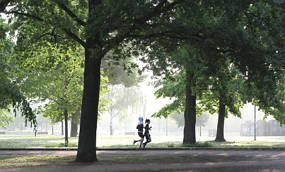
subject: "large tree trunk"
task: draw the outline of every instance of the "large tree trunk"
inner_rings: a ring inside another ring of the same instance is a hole
[[[68,145],[68,112],[65,108],[64,112],[64,116],[65,128],[65,147],[69,146]]]
[[[196,120],[196,97],[193,92],[192,90],[192,86],[195,84],[193,78],[194,74],[188,71],[187,70],[186,77],[186,98],[184,116],[185,123],[184,128],[184,133],[183,144],[195,144],[196,142],[195,130]]]
[[[99,41],[100,37],[99,32],[96,32],[96,28],[94,28],[95,20],[98,16],[97,17],[96,11],[98,11],[97,6],[102,3],[102,0],[88,0],[88,16],[87,25],[85,26],[86,32],[85,58],[84,77],[84,84],[82,104],[81,110],[80,131],[79,136],[77,156],[76,161],[81,162],[90,162],[97,161],[96,150],[96,138],[97,134],[96,132],[97,128],[98,110],[100,90],[100,75],[101,60],[104,55],[102,51],[102,42]]]
[[[85,60],[84,81],[84,85],[82,105],[81,111],[80,130],[77,158],[76,160],[80,162],[91,162],[97,160],[96,153],[96,132],[97,128],[98,106],[99,102],[100,82],[100,71],[101,59],[97,52],[95,48],[85,48]],[[94,41],[87,40],[87,45],[88,47],[95,43]]]
[[[224,124],[226,109],[225,105],[221,99],[219,101],[219,110],[218,114],[219,113],[217,128],[216,137],[215,141],[222,142],[226,141],[225,140],[224,135]]]
[[[70,137],[77,137],[78,133],[78,127],[80,115],[80,110],[76,111],[72,116],[71,121],[71,126]]]

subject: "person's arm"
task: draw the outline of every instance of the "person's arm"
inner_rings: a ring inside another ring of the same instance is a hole
[[[146,124],[144,128],[146,130],[150,129],[149,128],[148,124]]]

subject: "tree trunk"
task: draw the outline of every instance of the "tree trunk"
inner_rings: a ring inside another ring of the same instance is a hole
[[[65,147],[69,146],[68,145],[68,111],[66,110],[64,110],[64,114],[65,128]]]
[[[194,83],[193,78],[194,74],[188,71],[187,70],[186,77],[186,98],[184,116],[185,122],[184,129],[184,133],[183,144],[195,144],[196,142],[195,130],[196,120],[196,94],[195,96],[192,90],[192,86],[196,83]]]
[[[217,128],[216,137],[215,141],[221,142],[225,142],[224,133],[224,123],[226,110],[225,105],[222,101],[223,100],[219,100],[219,113]]]
[[[79,162],[88,162],[97,161],[96,152],[96,133],[97,127],[98,107],[99,103],[100,81],[100,71],[101,59],[97,53],[95,48],[90,48],[91,45],[95,43],[94,41],[87,41],[87,45],[89,48],[85,48],[85,60],[84,81],[84,85],[82,105],[81,111],[80,130],[79,140],[78,147],[77,156],[76,160]]]
[[[71,119],[71,126],[70,137],[77,137],[78,133],[78,127],[80,115],[80,110],[79,110],[77,111],[73,114],[73,115]]]

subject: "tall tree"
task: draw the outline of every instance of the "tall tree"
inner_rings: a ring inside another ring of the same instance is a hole
[[[148,30],[152,30],[159,27],[159,18],[165,18],[167,23],[170,23],[168,14],[172,13],[177,6],[185,3],[185,0],[167,1],[168,0],[152,1],[126,1],[96,0],[80,1],[76,2],[71,0],[65,1],[56,0],[48,1],[26,0],[16,3],[10,2],[12,8],[5,11],[6,14],[14,14],[9,17],[13,18],[16,16],[19,25],[18,30],[24,29],[28,25],[42,29],[41,34],[48,31],[48,35],[57,35],[74,41],[82,46],[85,50],[84,69],[84,86],[81,112],[79,143],[77,157],[77,161],[88,162],[97,160],[96,155],[96,133],[98,112],[101,68],[101,62],[106,53],[115,48],[128,38],[132,38],[132,34],[137,33],[144,33]],[[24,35],[20,35],[23,37],[17,41],[24,41]],[[149,22],[151,20],[154,22]]]
[[[83,89],[83,80],[82,76],[83,72],[83,59],[78,57],[82,56],[82,49],[74,47],[72,49],[64,45],[56,44],[47,44],[44,48],[34,49],[31,53],[37,55],[34,55],[21,61],[22,73],[24,80],[22,86],[22,88],[29,97],[35,99],[40,102],[45,104],[40,111],[54,123],[64,120],[66,147],[68,143],[68,120],[71,119],[71,135],[76,136],[78,123],[79,125],[81,98]],[[105,77],[102,77],[103,83],[101,86],[102,96],[104,95],[106,82]],[[105,105],[105,102],[103,98],[100,105],[101,111]],[[50,63],[50,57],[53,57],[53,64]]]
[[[271,115],[284,124],[284,115],[285,109],[284,100],[284,96],[281,96],[280,88],[282,88],[284,83],[284,43],[285,37],[283,28],[285,23],[284,19],[285,13],[284,7],[285,3],[284,1],[270,1],[266,2],[262,2],[254,3],[245,13],[242,21],[247,31],[258,39],[257,40],[260,44],[260,46],[266,50],[262,52],[267,62],[267,63],[259,66],[262,68],[265,66],[269,68],[269,72],[263,69],[258,72],[260,76],[258,80],[251,75],[257,74],[249,71],[248,76],[248,80],[255,80],[258,82],[247,82],[248,86],[246,93],[248,100],[252,102],[265,112],[266,115]],[[255,59],[254,63],[260,63],[259,59]]]
[[[34,99],[41,103],[45,100],[45,104],[42,110],[44,116],[48,117],[54,122],[58,122],[64,119],[65,127],[65,146],[68,146],[68,120],[80,107],[80,98],[82,95],[82,75],[83,71],[82,67],[82,59],[78,58],[81,54],[82,50],[78,48],[72,49],[66,48],[65,46],[61,46],[54,44],[49,44],[47,43],[45,47],[37,49],[33,51],[36,55],[21,61],[22,63],[18,66],[22,67],[22,72],[23,80],[21,88],[29,97]],[[50,63],[50,57],[53,57],[53,64]],[[28,54],[28,51],[24,52]]]
[[[11,8],[6,8],[5,14],[14,14],[9,17],[17,19],[18,26],[18,30],[24,30],[28,27],[35,28],[40,28],[41,32],[34,30],[38,35],[52,35],[58,39],[58,36],[73,40],[81,45],[85,49],[84,70],[84,87],[82,103],[82,110],[79,141],[79,145],[77,157],[78,161],[96,161],[96,136],[101,70],[100,70],[102,59],[106,53],[113,49],[124,51],[121,47],[131,43],[131,49],[137,48],[147,50],[152,46],[159,42],[156,38],[176,39],[181,40],[187,39],[191,45],[207,54],[207,61],[211,61],[211,54],[220,51],[227,53],[228,58],[231,58],[234,64],[239,67],[244,74],[249,73],[251,83],[265,83],[259,78],[262,76],[275,76],[273,69],[276,69],[275,64],[266,58],[268,54],[263,51],[256,37],[251,35],[245,30],[243,26],[237,24],[240,14],[254,3],[267,3],[265,2],[255,2],[245,0],[239,1],[221,1],[217,2],[208,0],[202,1],[174,0],[175,1],[162,0],[140,1],[110,0],[66,1],[54,0],[50,1],[24,0],[19,3],[10,2]],[[268,90],[276,85],[276,80],[272,83],[266,83],[266,87],[261,84],[258,88]],[[21,35],[21,39],[18,37],[18,43],[27,41],[25,35]],[[152,40],[146,42],[140,40]]]
[[[222,2],[218,3],[214,2],[203,1],[198,3],[193,3],[193,6],[189,6],[185,7],[184,15],[180,15],[179,19],[192,26],[189,32],[183,36],[179,35],[171,36],[177,38],[178,46],[170,42],[163,40],[153,40],[153,42],[148,41],[149,45],[153,45],[153,49],[149,49],[154,52],[155,58],[151,58],[158,67],[153,66],[152,69],[156,72],[165,74],[167,72],[171,74],[171,68],[178,66],[172,64],[173,61],[179,64],[179,59],[175,58],[170,58],[165,61],[165,57],[171,56],[169,49],[175,50],[180,48],[186,44],[192,48],[191,52],[193,55],[193,49],[199,52],[201,62],[206,62],[204,66],[212,73],[216,73],[215,65],[219,65],[218,60],[229,59],[230,63],[238,68],[242,76],[246,80],[247,90],[254,91],[253,97],[245,100],[251,101],[254,96],[268,110],[273,107],[277,111],[282,112],[282,102],[272,97],[265,97],[260,93],[264,93],[276,95],[276,87],[280,79],[280,74],[276,74],[281,71],[284,66],[283,62],[279,65],[274,62],[281,60],[276,47],[273,48],[272,42],[265,43],[263,42],[277,38],[268,34],[272,30],[268,27],[266,29],[266,36],[261,34],[257,28],[253,31],[249,27],[253,23],[258,25],[260,30],[265,28],[260,26],[267,26],[264,22],[265,17],[261,8],[273,5],[262,2],[248,2],[244,1],[232,2]],[[224,100],[220,90],[220,106],[219,110],[221,115],[219,128],[223,132],[223,120],[226,112]],[[199,33],[196,38],[192,37],[186,38],[191,32],[199,27],[199,31],[193,33]],[[245,17],[248,12],[251,15],[256,15],[256,18]],[[185,113],[191,109],[185,105]],[[173,104],[167,108],[174,108]],[[225,82],[220,84],[225,87]],[[280,16],[274,16],[279,20]],[[189,96],[188,102],[192,102]],[[192,123],[196,120],[192,117]],[[179,102],[175,100],[174,103],[176,104]],[[165,33],[165,37],[170,36]],[[191,76],[190,71],[187,76]],[[185,61],[181,64],[187,64]],[[190,22],[189,18],[193,18]],[[159,47],[163,44],[163,48]],[[189,79],[188,84],[191,83]],[[188,69],[186,65],[185,69]],[[209,74],[205,76],[211,76]],[[197,16],[196,18],[192,16]]]
[[[4,20],[0,19],[0,57],[1,55],[0,62],[0,109],[9,109],[13,106],[15,114],[17,109],[21,110],[21,114],[25,117],[25,122],[30,121],[36,132],[36,126],[37,124],[36,119],[36,115],[30,106],[30,102],[23,93],[20,88],[20,81],[16,75],[14,75],[17,70],[17,66],[15,64],[14,48],[15,46],[12,41],[8,39],[6,35],[9,29],[9,25],[4,23]],[[1,119],[4,123],[8,122],[10,118],[1,110]]]

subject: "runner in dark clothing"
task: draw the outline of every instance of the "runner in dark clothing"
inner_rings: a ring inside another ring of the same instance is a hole
[[[145,128],[144,126],[145,130],[144,135],[146,139],[146,141],[147,142],[143,143],[143,148],[146,148],[144,147],[148,144],[147,143],[151,142],[151,136],[149,132],[149,129],[150,131],[152,127],[149,126],[150,122],[149,118],[148,120],[147,118],[145,122],[146,123]]]
[[[140,147],[139,148],[143,147],[142,146],[143,141],[144,137],[143,130],[144,126],[143,128],[143,118],[141,117],[139,117],[139,122],[136,128],[137,128],[138,132],[138,136],[141,138],[138,140],[134,140],[133,143],[134,145],[136,142],[140,142]]]

